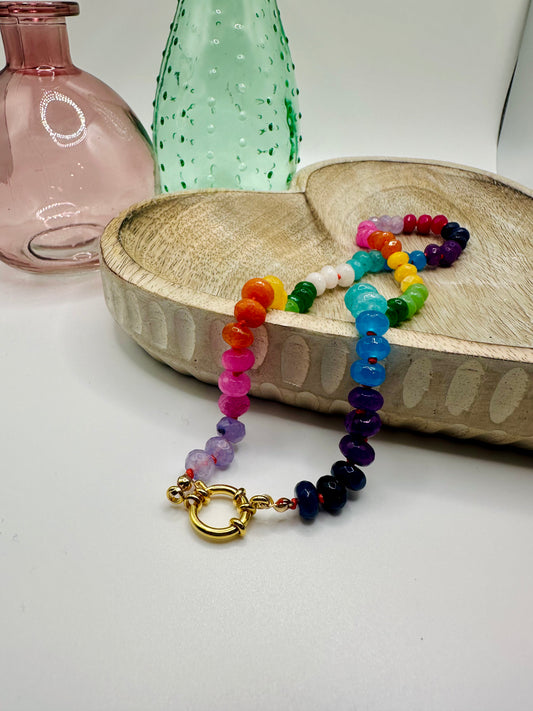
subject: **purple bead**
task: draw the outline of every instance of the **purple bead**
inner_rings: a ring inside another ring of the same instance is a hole
[[[219,377],[218,382],[218,386],[222,393],[235,397],[240,397],[245,395],[250,391],[251,383],[249,376],[245,373],[241,373],[236,375],[232,372],[228,370],[224,370]]]
[[[461,254],[462,250],[461,245],[457,242],[450,240],[444,242],[441,248],[441,255],[442,253],[441,262],[441,266],[449,266],[455,262]]]
[[[194,449],[187,454],[185,461],[185,469],[191,469],[194,473],[195,478],[204,480],[209,478],[215,472],[215,464],[211,455],[204,450]]]
[[[392,220],[391,216],[387,215],[383,215],[378,218],[377,225],[377,229],[383,231],[391,231],[391,224]]]
[[[373,462],[375,457],[375,453],[372,447],[362,438],[355,435],[347,434],[340,440],[339,449],[348,461],[356,465],[367,466]]]
[[[381,430],[381,418],[375,413],[370,411],[360,412],[357,410],[353,410],[345,416],[345,428],[348,433],[361,436],[365,438],[374,436]]]
[[[403,233],[404,222],[404,218],[400,216],[395,216],[391,218],[390,225],[390,230],[393,234],[397,235]]]
[[[435,267],[439,266],[441,258],[441,247],[436,244],[428,244],[424,250],[424,254],[426,258],[428,267]]]
[[[252,368],[255,362],[255,357],[252,351],[246,348],[242,349],[236,349],[230,348],[223,353],[221,358],[223,367],[227,370],[234,372],[243,372]]]
[[[225,468],[229,466],[233,460],[234,454],[233,448],[229,441],[222,436],[216,436],[209,439],[206,443],[205,450],[216,459],[215,464],[217,468]]]
[[[383,396],[378,391],[371,388],[355,387],[350,392],[348,396],[349,404],[354,408],[366,409],[367,410],[376,411],[382,408],[384,403]]]
[[[223,417],[218,421],[216,428],[219,434],[231,443],[236,444],[244,439],[246,432],[245,425],[238,420],[230,417]]]

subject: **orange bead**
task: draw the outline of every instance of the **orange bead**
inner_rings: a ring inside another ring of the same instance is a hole
[[[382,255],[386,260],[390,256],[395,252],[402,251],[402,245],[400,241],[396,239],[392,239],[385,243],[384,244],[381,250]]]
[[[385,232],[377,230],[377,231],[371,233],[368,239],[368,244],[371,249],[377,250],[381,250],[381,249],[385,242],[394,239],[394,235],[389,232]]]
[[[247,348],[253,343],[254,337],[249,328],[245,325],[237,323],[228,323],[223,329],[222,334],[223,340],[233,348]]]
[[[257,300],[246,298],[237,302],[234,311],[235,318],[239,321],[244,322],[246,326],[253,328],[257,327],[264,323],[266,316],[266,309]]]
[[[268,308],[273,302],[275,295],[272,285],[264,279],[258,278],[254,278],[247,281],[244,285],[241,292],[242,298],[249,298],[258,301],[264,308]]]

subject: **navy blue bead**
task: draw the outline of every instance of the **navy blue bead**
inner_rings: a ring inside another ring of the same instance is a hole
[[[375,436],[381,430],[381,419],[375,412],[369,411],[360,412],[356,409],[349,412],[345,418],[345,429],[350,434],[358,435],[364,438]]]
[[[384,399],[380,392],[371,388],[359,387],[355,387],[350,392],[348,396],[348,402],[353,408],[357,408],[376,411],[382,408],[384,403]]]
[[[457,236],[456,237],[455,234],[447,241],[451,241],[455,242],[460,245],[463,250],[465,249],[467,245],[468,239],[461,235]]]
[[[449,239],[449,235],[456,229],[460,227],[459,223],[455,222],[449,222],[442,228],[441,235],[444,240]]]
[[[448,240],[460,241],[456,238],[465,239],[467,243],[470,238],[470,233],[466,228],[462,227],[458,227],[452,231],[446,238]]]
[[[334,463],[331,468],[331,475],[337,479],[348,489],[355,491],[359,491],[365,487],[366,483],[366,477],[362,470],[349,462],[340,460]]]
[[[326,475],[319,478],[317,482],[317,493],[323,497],[322,505],[325,510],[331,513],[336,513],[346,505],[347,497],[346,487],[336,478],[330,475]]]
[[[295,488],[295,496],[298,501],[299,514],[302,519],[307,520],[313,520],[319,512],[319,502],[317,488],[310,482],[305,480],[298,483]]]

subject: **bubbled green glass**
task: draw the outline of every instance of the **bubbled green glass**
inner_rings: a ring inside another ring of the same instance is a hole
[[[160,170],[162,190],[166,192],[214,187],[253,190],[283,190],[288,188],[298,163],[299,124],[298,91],[295,84],[294,68],[276,0],[179,0],[162,61],[155,98],[153,132]]]

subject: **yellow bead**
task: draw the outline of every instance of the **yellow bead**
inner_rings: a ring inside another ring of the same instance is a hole
[[[274,299],[270,307],[276,309],[280,310],[284,310],[287,300],[288,296],[284,288],[283,283],[279,278],[273,275],[269,275],[265,277],[264,276],[264,280],[270,283],[270,284],[274,290]]]
[[[400,286],[402,293],[405,292],[408,287],[414,284],[424,284],[423,280],[420,276],[416,274],[417,275],[408,275],[401,281]]]
[[[404,264],[408,263],[409,259],[409,255],[405,252],[401,251],[400,252],[396,252],[391,255],[387,260],[387,264],[390,269],[395,269]]]
[[[405,277],[413,275],[413,276],[417,274],[417,268],[412,264],[404,264],[395,270],[394,277],[396,281],[401,282]]]

